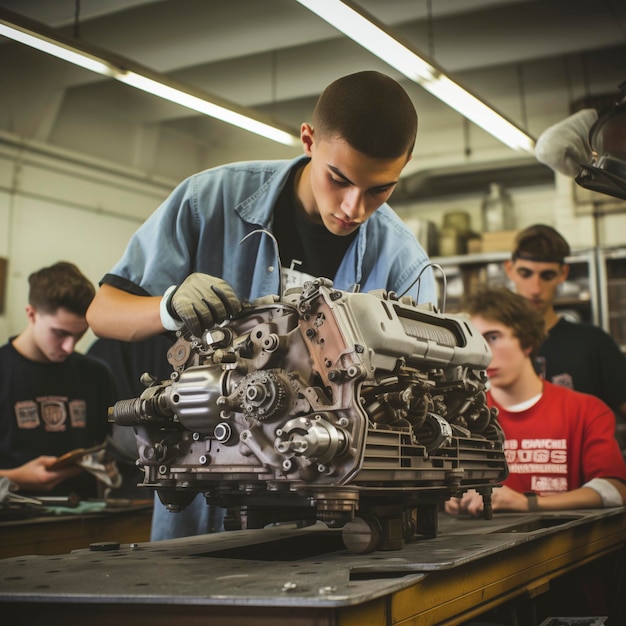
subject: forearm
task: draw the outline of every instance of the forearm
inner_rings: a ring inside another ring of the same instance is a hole
[[[536,497],[537,509],[542,510],[559,510],[579,508],[598,508],[622,506],[626,503],[626,485],[620,480],[608,478],[597,478],[588,482],[580,488],[567,492]]]
[[[18,486],[19,489],[33,489],[39,487],[44,481],[46,474],[45,459],[41,457],[36,459],[14,468],[0,470],[0,477],[8,478],[11,482]],[[53,461],[56,457],[50,457],[48,460]]]
[[[106,337],[126,341],[137,341],[145,339],[163,332],[164,328],[161,321],[159,308],[161,296],[137,296],[108,285],[102,285],[98,291],[87,312],[87,320],[94,333],[100,337]]]
[[[20,483],[20,477],[19,472],[20,468],[15,468],[11,469],[0,469],[0,478],[7,478],[13,482],[19,485]]]
[[[593,489],[586,487],[582,487],[571,491],[537,497],[536,501],[538,510],[552,511],[561,510],[585,508],[603,508],[602,500],[599,494]]]
[[[53,472],[48,471],[47,467],[51,463],[55,461],[57,457],[45,456],[41,456],[14,468],[0,470],[0,477],[5,477],[17,485],[20,489],[45,491],[50,490],[65,479],[70,477],[75,474],[75,470],[64,470]]]
[[[605,505],[599,492],[591,487],[582,487],[571,491],[530,498],[525,494],[504,486],[493,489],[492,496],[493,511],[522,512],[534,512],[589,508],[600,508],[619,505],[619,497],[615,503]],[[447,513],[454,514],[466,513],[475,516],[482,515],[484,509],[482,496],[474,490],[469,490],[460,498],[454,498],[446,502],[445,508]],[[611,484],[617,491],[622,499],[622,503],[626,502],[626,485],[621,481],[607,478],[602,480]]]

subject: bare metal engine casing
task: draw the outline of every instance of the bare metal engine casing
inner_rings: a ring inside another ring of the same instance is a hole
[[[111,421],[134,428],[145,486],[156,490],[163,504],[173,511],[184,509],[199,491],[209,503],[227,508],[232,527],[255,528],[281,521],[325,522],[330,527],[343,527],[344,542],[351,550],[398,549],[415,533],[433,537],[437,531],[437,511],[443,501],[472,487],[482,492],[489,517],[491,490],[506,478],[507,470],[497,412],[486,405],[485,370],[492,356],[486,342],[464,316],[440,314],[430,306],[416,305],[413,299],[383,292],[351,293],[334,289],[330,281],[318,279],[288,293],[283,300],[264,299],[246,307],[237,317],[205,331],[201,338],[181,334],[167,355],[174,372],[166,382],[143,377],[147,387],[139,398],[120,401],[111,410]]]

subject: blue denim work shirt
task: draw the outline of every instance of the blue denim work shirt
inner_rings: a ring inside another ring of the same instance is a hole
[[[199,272],[221,277],[231,285],[241,300],[251,301],[259,297],[280,293],[280,265],[273,238],[261,233],[249,234],[260,229],[272,230],[274,207],[291,171],[306,164],[308,157],[301,156],[292,160],[256,161],[227,164],[198,173],[181,182],[155,212],[142,224],[131,238],[123,257],[101,281],[140,295],[162,295],[169,286],[181,283],[190,273]],[[419,302],[436,302],[436,288],[428,257],[410,230],[387,204],[383,204],[362,226],[347,251],[333,280],[335,288],[348,291],[358,288],[362,292],[377,289],[411,294]],[[423,269],[419,285],[414,282]]]

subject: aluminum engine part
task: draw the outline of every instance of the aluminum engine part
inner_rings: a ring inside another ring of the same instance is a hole
[[[331,282],[320,278],[290,292],[283,300],[247,305],[237,317],[205,331],[200,338],[182,335],[167,354],[174,370],[169,381],[152,381],[139,398],[118,402],[112,410],[112,421],[135,428],[145,486],[156,489],[162,502],[172,511],[183,509],[199,491],[204,493],[208,502],[228,508],[231,527],[251,528],[286,520],[321,521],[344,529],[345,545],[356,551],[400,548],[414,533],[435,536],[438,505],[471,487],[483,493],[487,518],[490,514],[490,491],[508,475],[496,410],[486,407],[485,370],[492,356],[486,342],[464,316],[439,314],[434,308],[384,292],[350,293],[334,289]]]

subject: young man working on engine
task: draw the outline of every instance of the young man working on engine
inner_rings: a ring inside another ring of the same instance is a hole
[[[386,204],[412,154],[417,130],[417,115],[407,92],[395,81],[379,72],[363,71],[337,79],[323,91],[313,111],[313,124],[302,123],[300,134],[304,155],[290,161],[268,161],[230,164],[197,174],[182,183],[133,236],[122,259],[101,282],[101,287],[87,315],[95,334],[130,341],[183,327],[195,335],[240,311],[243,302],[278,293],[280,288],[299,286],[312,277],[329,277],[337,289],[369,291],[377,288],[412,295],[420,302],[436,302],[436,288],[428,257],[411,232]],[[221,517],[210,517],[202,495],[181,513],[169,514],[157,500],[153,522],[153,540],[198,534],[221,529]]]

